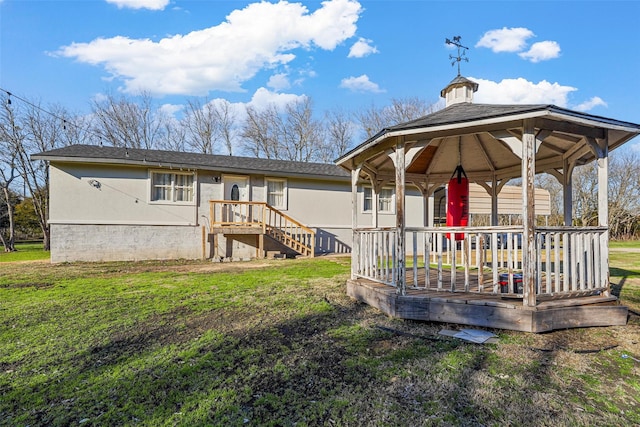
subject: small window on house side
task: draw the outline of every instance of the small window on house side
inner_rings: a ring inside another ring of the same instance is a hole
[[[275,208],[280,209],[287,209],[287,181],[284,179],[266,179],[267,195],[267,204]]]
[[[188,173],[177,173],[155,172],[151,172],[151,201],[158,202],[183,203],[190,203],[194,201],[194,174]]]
[[[384,188],[379,191],[378,197],[378,213],[394,213],[394,190],[391,188]],[[363,212],[372,212],[373,200],[373,193],[371,187],[364,187]]]
[[[372,196],[372,189],[370,187],[366,187],[365,186],[364,191],[363,212],[371,212],[372,210],[373,197]]]

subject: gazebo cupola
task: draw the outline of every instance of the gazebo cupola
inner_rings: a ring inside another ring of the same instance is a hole
[[[478,83],[472,81],[458,74],[440,93],[441,97],[445,98],[446,103],[446,107],[460,103],[473,103],[473,93],[478,90]]]

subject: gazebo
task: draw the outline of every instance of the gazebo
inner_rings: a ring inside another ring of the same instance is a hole
[[[626,323],[628,311],[610,292],[608,254],[608,153],[640,134],[640,125],[583,113],[551,105],[493,105],[472,103],[478,84],[458,74],[441,92],[446,101],[446,108],[421,118],[384,129],[337,160],[337,164],[351,172],[352,181],[353,231],[352,269],[347,285],[348,294],[395,317],[536,332],[572,327],[619,325]],[[434,227],[431,194],[449,181],[459,164],[463,167],[469,180],[483,187],[492,198],[491,226],[482,227]],[[572,225],[572,175],[574,167],[597,161],[598,179],[598,225],[589,227]],[[555,227],[536,225],[534,175],[547,172],[557,178],[563,187],[564,226]],[[498,222],[498,197],[504,185],[514,177],[522,180],[522,226],[500,226]],[[377,196],[383,185],[395,185],[395,227],[377,227]],[[424,197],[424,227],[407,227],[405,219],[405,191],[408,185],[419,189]],[[358,191],[363,183],[372,188],[373,219],[371,224],[358,224]]]

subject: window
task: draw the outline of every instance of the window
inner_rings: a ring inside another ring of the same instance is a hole
[[[378,197],[378,213],[394,213],[394,190],[391,188],[384,188],[379,191]],[[373,204],[373,193],[371,187],[364,187],[364,191],[363,212],[371,212]]]
[[[240,200],[239,189],[238,185],[234,183],[231,189],[230,199],[233,201],[238,201]]]
[[[287,209],[287,181],[283,179],[266,179],[267,195],[267,204],[273,207],[280,209]]]
[[[194,174],[188,173],[175,173],[151,172],[151,201],[157,201],[183,203],[194,202]]]

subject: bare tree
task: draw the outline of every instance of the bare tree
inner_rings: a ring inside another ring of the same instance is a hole
[[[372,104],[371,106],[355,113],[355,116],[367,138],[370,138],[383,129],[387,127],[395,125],[416,119],[436,111],[437,104],[433,103],[428,103],[423,99],[416,97],[411,97],[407,98],[393,98],[390,105],[379,108]]]
[[[355,112],[354,115],[367,139],[372,137],[381,130],[388,126],[389,124],[383,116],[384,112],[383,109],[377,107],[373,104],[369,107]]]
[[[325,112],[325,139],[323,144],[321,144],[319,152],[319,160],[325,162],[331,162],[346,152],[352,146],[356,128],[356,124],[351,120],[350,115],[340,108]]]
[[[187,151],[186,140],[186,129],[178,121],[171,117],[167,117],[162,122],[162,126],[161,131],[162,137],[158,142],[156,148],[165,150],[182,152]]]
[[[217,126],[217,135],[227,149],[229,155],[233,155],[233,148],[236,139],[237,119],[237,115],[231,103],[226,100],[216,100],[214,106],[213,112],[216,118]]]
[[[536,175],[536,187],[544,189],[548,191],[550,195],[550,212],[549,225],[563,225],[564,218],[563,213],[563,195],[562,186],[558,180],[553,175],[547,174]]]
[[[103,99],[93,101],[92,107],[94,116],[94,131],[113,146],[151,149],[155,147],[162,135],[163,126],[159,116],[154,110],[151,96],[147,93],[141,93],[138,104],[124,97],[115,98],[112,94]]]
[[[3,98],[0,120],[0,201],[4,207],[3,214],[6,218],[7,222],[7,236],[0,232],[0,240],[4,248],[5,252],[15,251],[15,231],[14,210],[16,202],[12,194],[11,188],[15,181],[20,176],[19,169],[19,151],[23,143],[24,135],[16,117],[15,109]]]
[[[285,108],[285,116],[281,126],[284,145],[281,151],[285,153],[284,159],[289,160],[306,162],[313,161],[318,159],[318,149],[323,142],[323,133],[321,124],[313,118],[313,111],[311,98],[305,97],[300,100],[287,104]]]
[[[324,133],[321,123],[313,118],[312,102],[310,98],[305,98],[289,103],[281,111],[273,104],[262,110],[251,107],[247,107],[247,118],[243,126],[241,135],[244,140],[244,149],[249,153],[258,157],[307,162],[318,160],[320,153],[319,147],[324,143]]]
[[[214,154],[214,145],[217,132],[217,127],[216,123],[217,119],[214,106],[208,102],[204,102],[198,99],[190,99],[187,103],[185,115],[182,121],[183,126],[186,130],[185,134],[186,138],[186,143],[190,150],[196,152],[206,154]]]
[[[636,154],[632,152],[622,150],[610,155],[608,169],[609,176],[608,197],[608,225],[611,238],[616,239],[630,238],[638,234],[640,225],[640,175],[640,163]],[[573,190],[574,218],[580,225],[589,226],[598,225],[598,195],[597,162],[594,161],[586,165],[575,168],[573,176]]]
[[[611,237],[618,239],[625,239],[632,238],[638,233],[640,224],[640,162],[636,153],[631,151],[618,151],[610,156],[609,169],[608,210],[609,210],[608,221]]]
[[[572,216],[578,225],[585,226],[597,225],[598,203],[597,194],[597,172],[594,162],[585,165],[576,167],[573,172],[572,178],[573,192],[573,212]]]
[[[275,159],[280,158],[279,153],[279,143],[278,139],[281,134],[280,126],[281,126],[279,114],[275,105],[269,105],[266,109],[260,110],[250,106],[246,108],[247,117],[245,123],[242,127],[241,136],[244,140],[243,145],[244,150],[255,157],[273,158]]]
[[[26,137],[19,151],[19,157],[21,173],[31,195],[31,199],[43,236],[44,250],[50,250],[50,231],[48,223],[49,205],[49,179],[48,166],[45,161],[31,161],[29,155],[86,141],[77,141],[75,137],[88,138],[86,128],[77,128],[76,123],[87,123],[82,119],[73,119],[65,109],[59,106],[53,106],[45,109],[33,103],[25,112],[23,119],[25,133]]]

